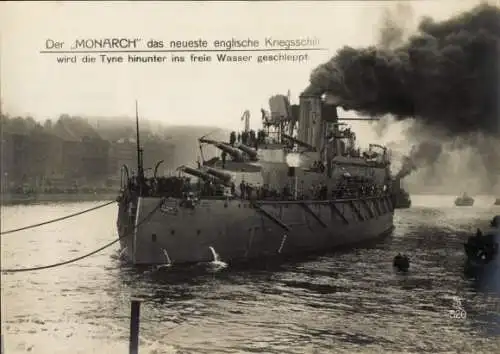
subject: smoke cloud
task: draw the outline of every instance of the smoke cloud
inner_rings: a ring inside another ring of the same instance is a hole
[[[490,143],[500,136],[500,96],[499,92],[500,64],[500,8],[484,4],[443,22],[436,22],[430,18],[424,18],[419,24],[417,33],[407,38],[403,24],[395,22],[394,16],[386,14],[378,45],[365,48],[342,47],[331,60],[312,71],[310,85],[304,93],[315,94],[330,93],[338,97],[341,107],[371,116],[391,115],[398,120],[413,118],[423,126],[445,132],[448,139],[464,138],[474,133],[474,138],[466,138],[467,142],[481,151],[483,160],[489,164],[491,184],[500,170],[500,152]],[[412,151],[403,164],[402,176],[423,165],[435,162],[442,152],[430,141],[426,141]],[[411,10],[400,6],[396,12],[406,14],[398,17],[406,19],[412,16]]]
[[[403,156],[402,166],[400,170],[395,177],[398,178],[403,178],[405,177],[417,169],[426,165],[432,165],[437,161],[443,150],[442,145],[434,142],[426,141],[418,145],[414,145],[411,150],[408,156]]]
[[[413,21],[413,11],[411,5],[407,3],[397,3],[394,8],[389,8],[384,11],[379,36],[378,47],[384,49],[395,49],[397,46],[402,45],[408,36],[409,29],[408,25]]]

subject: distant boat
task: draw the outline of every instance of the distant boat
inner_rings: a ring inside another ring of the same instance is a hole
[[[466,194],[468,193],[463,193],[463,195],[461,197],[457,197],[455,200],[455,205],[458,206],[473,206],[474,202],[474,199],[471,197]]]
[[[500,205],[500,198],[496,198],[495,203],[494,201],[494,205]]]
[[[403,189],[402,185],[401,187],[401,182],[399,178],[397,178],[393,180],[393,189],[394,193],[393,197],[393,201],[395,209],[403,209],[410,208],[412,203],[410,197],[409,193]]]

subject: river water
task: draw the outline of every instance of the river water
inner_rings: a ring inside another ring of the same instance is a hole
[[[396,211],[394,234],[374,246],[280,264],[256,264],[250,269],[225,269],[215,273],[211,267],[200,266],[188,269],[171,268],[154,271],[136,271],[121,265],[117,257],[118,245],[76,263],[48,270],[2,275],[2,330],[5,354],[29,353],[128,353],[130,297],[141,297],[140,353],[382,353],[427,352],[500,353],[500,278],[486,274],[477,279],[468,279],[463,272],[463,242],[478,227],[485,227],[495,214],[500,214],[500,207],[492,206],[493,198],[477,198],[474,207],[453,207],[453,197],[413,196],[413,208]],[[7,268],[35,266],[64,260],[92,250],[116,238],[116,206],[112,205],[76,218],[34,229],[2,236],[2,267]],[[98,202],[1,207],[2,231],[51,219],[98,205]],[[399,252],[407,253],[411,259],[411,268],[408,274],[397,274],[392,267],[392,258]],[[454,319],[449,316],[458,298],[467,314],[467,319]]]

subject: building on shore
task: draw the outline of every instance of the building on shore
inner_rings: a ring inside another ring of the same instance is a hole
[[[1,193],[25,188],[41,191],[54,189],[95,188],[115,188],[119,186],[121,165],[127,165],[132,172],[136,169],[137,157],[135,134],[134,130],[124,131],[114,131],[115,135],[112,139],[104,133],[98,133],[98,127],[93,127],[86,119],[62,115],[53,125],[50,120],[43,126],[30,118],[12,118],[2,119],[2,131],[0,155],[1,159]],[[158,160],[165,160],[157,173],[162,174],[166,171],[174,170],[174,145],[166,139],[152,134],[146,134],[140,142],[145,152],[145,166],[151,169],[147,172],[151,174]]]

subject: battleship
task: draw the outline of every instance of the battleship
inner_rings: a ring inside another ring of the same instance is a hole
[[[454,203],[456,207],[457,206],[473,206],[474,202],[474,199],[464,192],[462,196],[456,198]]]
[[[137,171],[131,174],[128,166],[123,166],[121,191],[117,199],[119,206],[117,222],[122,258],[135,265],[188,264],[208,262],[218,259],[228,262],[248,261],[264,257],[297,255],[323,252],[378,239],[392,232],[395,201],[390,170],[391,152],[384,146],[372,144],[364,152],[357,146],[356,135],[338,114],[335,102],[322,96],[303,93],[299,98],[299,105],[291,105],[288,96],[276,95],[269,99],[270,113],[261,108],[263,127],[257,134],[249,129],[249,113],[245,119],[245,130],[237,135],[233,132],[227,142],[210,139],[206,136],[199,138],[200,159],[195,166],[179,166],[175,175],[158,176],[159,161],[153,169],[153,177],[147,179],[144,174],[143,157],[139,134],[139,116],[136,101]],[[207,146],[217,149],[221,155],[205,160],[204,153]]]

